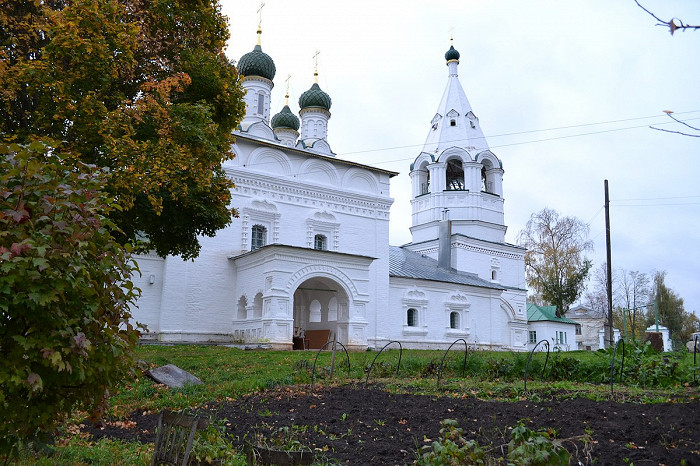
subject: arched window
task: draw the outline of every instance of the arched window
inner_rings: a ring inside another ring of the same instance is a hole
[[[481,191],[494,194],[494,183],[493,176],[487,173],[494,167],[489,160],[482,160],[481,179],[481,185],[482,183]]]
[[[458,312],[454,311],[450,313],[450,328],[453,329],[458,329],[460,325],[460,317]]]
[[[314,249],[319,250],[326,250],[327,248],[327,240],[326,236],[320,234],[316,234],[314,238]]]
[[[496,270],[492,270],[491,273],[491,279],[494,281],[498,280],[497,279],[497,272]]]
[[[417,310],[413,308],[409,308],[407,311],[407,326],[412,327],[416,327],[418,324],[418,312]]]
[[[447,161],[446,178],[446,190],[465,190],[464,173],[462,165],[462,161],[458,159],[451,159]]]
[[[266,237],[267,231],[265,227],[261,225],[255,225],[252,227],[251,238],[251,251],[256,250],[266,245]]]

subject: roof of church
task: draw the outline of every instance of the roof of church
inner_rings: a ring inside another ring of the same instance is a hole
[[[459,60],[460,56],[459,52],[451,45],[449,50],[445,53],[445,59],[446,61],[455,60]]]
[[[430,123],[431,127],[426,138],[422,152],[434,154],[438,157],[447,149],[457,147],[477,153],[490,149],[488,145],[480,126],[479,120],[474,113],[460,82],[457,71],[460,53],[451,45],[445,56],[448,67],[448,82],[435,115]]]
[[[281,145],[280,142],[272,141],[238,131],[234,131],[234,134],[237,140],[242,140],[257,144],[263,145],[285,151],[298,153],[307,156],[326,160],[332,163],[336,163],[366,169],[375,172],[383,173],[391,177],[398,175],[398,172],[392,171],[339,158],[313,152],[295,147],[289,147]]]
[[[271,125],[273,129],[280,128],[288,128],[298,130],[300,126],[299,118],[291,112],[291,110],[288,105],[285,105],[281,111],[277,114],[272,117],[271,121]]]
[[[238,70],[241,75],[246,76],[261,76],[272,81],[276,73],[276,67],[271,57],[262,51],[261,47],[258,43],[251,52],[244,54],[238,62]]]
[[[331,104],[331,99],[329,95],[321,89],[317,83],[314,83],[309,90],[305,91],[299,98],[299,105],[301,109],[311,107],[318,107],[326,110],[330,110]]]
[[[492,289],[502,290],[508,288],[501,285],[490,282],[480,278],[476,274],[459,271],[452,269],[445,269],[438,266],[438,261],[401,247],[389,246],[389,275],[396,277],[410,278],[451,283],[473,286]]]
[[[556,317],[556,306],[541,306],[531,303],[527,303],[527,318],[528,322],[543,321],[549,321],[573,324],[578,324],[574,321],[565,317]]]

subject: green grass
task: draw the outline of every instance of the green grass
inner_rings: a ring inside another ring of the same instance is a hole
[[[113,391],[109,401],[108,417],[120,419],[135,411],[157,412],[164,408],[176,410],[188,408],[195,409],[211,402],[235,399],[248,394],[275,387],[311,383],[312,367],[316,361],[315,382],[323,384],[364,383],[370,364],[375,361],[369,380],[371,384],[393,392],[488,399],[503,401],[538,400],[556,398],[586,397],[599,400],[609,399],[610,352],[584,352],[551,353],[543,376],[545,354],[539,352],[530,361],[527,392],[523,388],[523,377],[529,354],[525,353],[470,351],[464,367],[464,351],[454,350],[445,358],[439,385],[437,380],[444,351],[404,350],[401,356],[401,366],[397,376],[398,350],[387,350],[378,355],[375,351],[349,353],[350,371],[344,353],[337,353],[334,377],[330,378],[331,352],[320,353],[296,351],[245,351],[233,348],[210,346],[166,346],[146,345],[138,348],[137,356],[148,369],[171,363],[202,379],[203,385],[189,385],[182,389],[170,389],[156,384],[145,376],[125,382]],[[615,384],[615,399],[649,403],[667,401],[673,397],[698,397],[697,382],[693,381],[693,355],[681,353],[658,355],[631,348],[626,356],[623,382]],[[25,448],[16,464],[149,464],[153,446],[105,440],[95,442],[79,436],[69,424],[58,440],[53,455],[33,453]],[[79,423],[85,418],[84,413],[76,413],[70,422]],[[620,354],[615,363],[619,368]]]

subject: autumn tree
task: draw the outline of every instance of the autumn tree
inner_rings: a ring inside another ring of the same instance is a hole
[[[223,53],[229,32],[217,0],[48,0],[42,1],[5,0],[0,10],[0,140],[25,144],[40,137],[58,142],[66,164],[89,163],[108,169],[104,187],[121,207],[110,212],[120,243],[139,241],[143,249],[155,249],[160,255],[177,254],[189,259],[199,253],[198,235],[212,236],[231,221],[234,210],[230,208],[232,184],[220,165],[231,157],[232,132],[244,114],[243,92],[236,69]]]
[[[655,324],[655,320],[658,315],[658,323],[668,328],[671,339],[675,347],[679,347],[689,340],[697,324],[697,317],[692,313],[685,311],[684,306],[683,299],[667,286],[665,282],[666,272],[655,272],[652,287],[650,291],[650,301],[655,301],[656,305],[656,311],[653,306],[649,308],[647,315],[647,323],[650,327]]]
[[[592,310],[596,316],[603,318],[608,315],[607,284],[607,263],[603,262],[596,267],[591,269],[590,278],[591,280],[588,288],[583,294],[583,301],[584,305]],[[612,278],[613,286],[615,290],[618,279],[617,271],[613,270]]]
[[[129,279],[135,268],[127,251],[113,239],[114,225],[108,217],[114,207],[112,197],[103,191],[104,172],[82,164],[67,164],[64,155],[38,141],[26,146],[0,144],[0,355],[0,457],[9,453],[20,439],[37,439],[53,431],[56,425],[76,407],[98,413],[105,402],[106,389],[121,380],[133,367],[133,349],[138,340],[138,331],[130,323],[130,308],[138,295]]]
[[[592,242],[588,240],[589,226],[575,217],[562,217],[554,210],[545,208],[541,211],[533,214],[523,230],[518,234],[518,244],[526,248],[525,260],[527,284],[531,289],[540,294],[543,300],[556,307],[557,316],[562,317],[567,313],[571,304],[575,302],[581,294],[592,263],[585,256],[585,252],[593,250]]]
[[[644,317],[647,313],[649,303],[650,283],[648,275],[642,272],[620,269],[618,272],[619,282],[616,288],[616,299],[621,313],[625,312],[622,322],[629,330],[629,335],[634,338],[643,336],[645,328],[645,321]]]

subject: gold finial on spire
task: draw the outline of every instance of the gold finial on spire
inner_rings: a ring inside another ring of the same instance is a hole
[[[314,77],[314,82],[317,83],[318,83],[318,56],[320,53],[319,49],[318,51],[317,49],[316,51],[312,58],[316,59],[315,60]]]
[[[285,105],[288,106],[289,100],[288,102],[289,96],[289,83],[291,76],[289,73],[285,81],[286,83],[286,84]]]
[[[261,26],[262,18],[262,9],[265,5],[266,4],[262,1],[259,8],[257,11],[259,14],[259,22],[257,32],[257,45],[261,45],[261,36],[262,30]]]
[[[450,27],[450,44],[452,47],[453,43],[453,37],[454,27]]]

